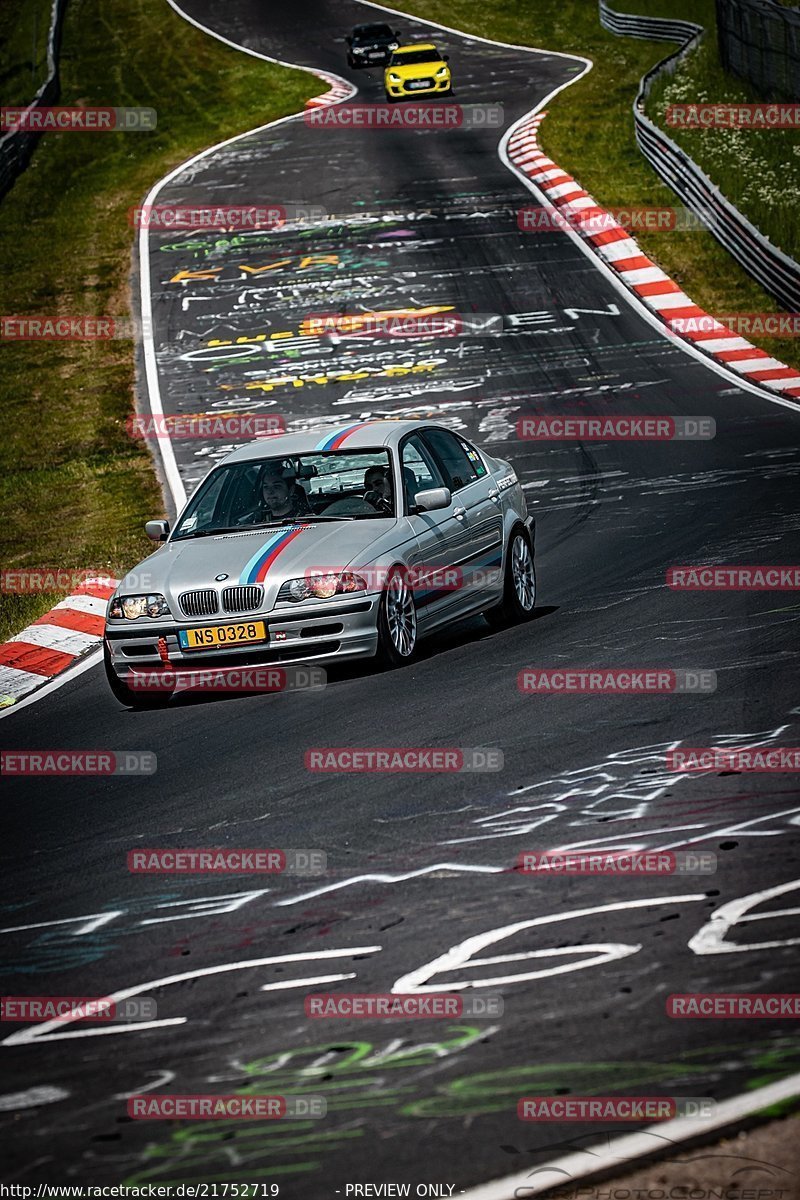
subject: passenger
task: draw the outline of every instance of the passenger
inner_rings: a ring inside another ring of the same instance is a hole
[[[364,499],[374,507],[382,515],[393,515],[393,500],[391,475],[389,469],[376,466],[372,466],[365,472],[364,481],[365,492]]]

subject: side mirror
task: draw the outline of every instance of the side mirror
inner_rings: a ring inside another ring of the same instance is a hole
[[[417,512],[426,512],[444,509],[450,506],[452,499],[450,489],[445,487],[440,487],[417,492],[413,509]]]
[[[170,530],[169,522],[165,520],[150,520],[145,525],[145,531],[149,539],[156,542],[166,541]]]
[[[447,62],[449,62],[450,56],[448,55],[442,55],[442,61]]]

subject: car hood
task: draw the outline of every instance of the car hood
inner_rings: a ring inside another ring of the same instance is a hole
[[[443,60],[437,60],[429,62],[394,66],[391,65],[386,69],[397,75],[402,79],[427,78],[432,76],[439,70],[447,65]]]
[[[161,593],[165,596],[174,615],[181,615],[178,597],[187,591],[225,588],[259,583],[265,591],[258,612],[273,609],[281,585],[285,580],[304,576],[307,572],[340,570],[368,566],[403,541],[402,528],[407,522],[389,518],[371,520],[273,527],[250,532],[221,534],[207,537],[183,539],[168,543],[140,564],[121,581],[117,591],[121,594]]]

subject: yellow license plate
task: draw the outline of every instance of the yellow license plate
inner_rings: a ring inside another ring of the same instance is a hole
[[[185,630],[179,631],[179,640],[182,650],[201,650],[262,641],[266,640],[266,627],[263,621],[250,622]]]

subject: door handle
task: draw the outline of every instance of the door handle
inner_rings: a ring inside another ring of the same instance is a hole
[[[498,502],[499,500],[499,491],[496,489],[491,489],[488,493],[488,497],[491,501]]]
[[[453,509],[453,515],[456,519],[461,520],[465,518],[467,514],[467,510],[463,507],[457,507]]]

